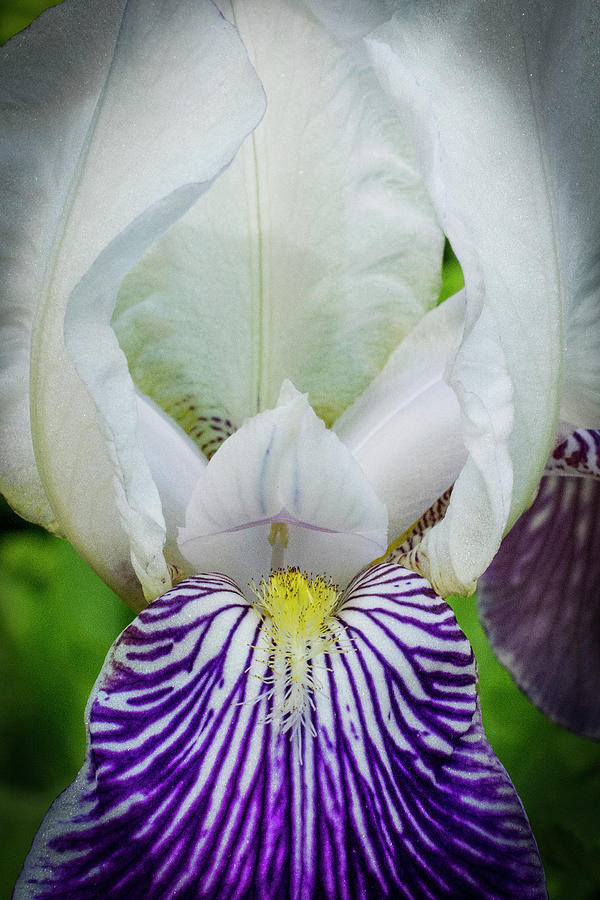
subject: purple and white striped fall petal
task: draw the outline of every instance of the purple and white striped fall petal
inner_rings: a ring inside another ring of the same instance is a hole
[[[200,575],[182,582],[139,615],[113,646],[91,696],[87,713],[89,739],[86,763],[75,781],[53,805],[40,830],[17,886],[16,897],[119,898],[260,898],[264,900],[323,898],[545,898],[543,872],[527,819],[510,780],[485,740],[476,693],[476,670],[472,652],[449,609],[422,578],[395,565],[379,565],[359,574],[342,596],[326,639],[313,636],[304,649],[305,683],[300,689],[277,655],[283,640],[270,617],[261,618],[260,588],[253,606],[224,575]],[[289,699],[305,691],[293,710]]]
[[[540,709],[560,724],[587,736],[600,738],[600,611],[599,596],[600,574],[600,431],[577,430],[561,438],[551,456],[547,471],[553,473],[543,477],[536,500],[505,538],[495,559],[479,583],[478,600],[480,615],[495,653],[510,672],[519,686]]]

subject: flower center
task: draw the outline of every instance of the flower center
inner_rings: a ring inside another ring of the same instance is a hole
[[[254,607],[263,621],[262,635],[264,643],[259,649],[266,653],[262,661],[271,672],[263,679],[272,686],[266,696],[272,700],[272,708],[267,720],[277,723],[282,733],[291,732],[291,737],[299,741],[302,726],[309,728],[312,734],[316,734],[311,718],[311,709],[315,708],[313,692],[323,689],[316,670],[327,671],[324,654],[345,652],[350,648],[345,629],[335,614],[339,604],[340,593],[336,585],[322,577],[312,577],[293,568],[274,572],[257,587],[253,586],[257,598]]]

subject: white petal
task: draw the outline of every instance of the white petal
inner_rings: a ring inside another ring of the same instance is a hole
[[[306,5],[338,40],[352,40],[369,32],[390,18],[393,13],[395,5],[394,0],[305,0]]]
[[[184,524],[186,508],[196,483],[207,464],[207,460],[192,439],[150,399],[136,391],[136,399],[138,419],[137,434],[142,451],[160,495],[166,530],[165,556],[179,567],[184,568],[177,546],[177,529]]]
[[[21,487],[38,506],[44,494],[63,532],[116,590],[132,599],[139,591],[129,557],[149,596],[161,591],[168,579],[161,551],[164,529],[158,496],[135,441],[136,404],[124,360],[106,324],[119,281],[155,237],[181,215],[230,159],[263,110],[263,95],[237,36],[210,2],[113,0],[98,5],[76,0],[53,9],[3,49],[3,196],[2,244],[5,256],[4,283],[11,320],[17,322],[21,345],[6,380],[20,379],[21,393],[8,418],[21,435],[28,432],[26,388],[31,374],[32,436],[43,492],[35,476],[29,439],[17,448],[22,457],[9,466],[5,488],[18,498]],[[100,417],[74,368],[63,341],[66,303],[74,290],[69,327],[79,370],[101,411]],[[36,483],[20,485],[21,469],[26,468]],[[4,457],[13,451],[10,433],[2,449]],[[31,516],[31,501],[22,510]]]
[[[349,446],[378,495],[388,508],[390,540],[396,540],[453,484],[464,464],[466,455],[461,429],[460,411],[456,395],[444,380],[446,367],[461,337],[464,315],[464,296],[461,292],[427,314],[393,353],[381,374],[334,425],[336,433]]]
[[[503,533],[532,499],[553,439],[561,388],[561,333],[562,303],[555,216],[556,192],[548,176],[546,118],[558,76],[547,69],[547,60],[563,53],[546,28],[557,4],[537,5],[509,0],[503,4],[437,2],[408,4],[368,42],[372,57],[421,151],[421,157],[440,218],[461,263],[466,283],[467,314],[463,341],[449,378],[460,400],[469,459],[455,487],[446,518],[423,540],[424,572],[440,593],[468,592],[494,555]]]
[[[572,4],[555,0],[548,33],[543,100],[548,141],[549,173],[556,202],[558,226],[558,251],[564,288],[566,345],[561,417],[582,427],[597,428],[600,423],[600,205],[598,190],[600,179],[600,117],[598,113],[598,98],[600,94],[600,67],[598,63],[598,29],[600,25],[600,10],[593,0]]]
[[[256,0],[236,3],[228,14],[239,28],[268,95],[267,115],[225,174],[124,282],[114,325],[138,386],[187,427],[188,408],[176,405],[183,392],[205,419],[231,420],[238,427],[246,417],[275,405],[282,380],[289,378],[309,396],[314,409],[329,426],[380,371],[392,350],[437,299],[442,236],[396,115],[362,56],[337,46],[301,4]],[[210,444],[210,420],[198,437],[201,445]]]
[[[182,554],[201,571],[227,571],[243,589],[253,579],[257,580],[270,572],[273,548],[268,539],[273,523],[286,523],[289,534],[289,542],[278,565],[291,566],[316,574],[325,572],[343,586],[363,566],[380,555],[387,544],[387,513],[350,452],[313,412],[305,397],[297,392],[288,382],[282,389],[280,405],[249,420],[221,446],[200,477],[187,510],[185,527],[180,531],[179,544]]]

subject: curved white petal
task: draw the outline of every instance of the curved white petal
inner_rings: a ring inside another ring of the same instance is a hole
[[[165,535],[159,498],[135,440],[136,416],[135,401],[125,362],[107,325],[120,280],[153,240],[184,212],[229,160],[263,111],[263,94],[237,35],[209,1],[167,0],[159,5],[138,0],[108,0],[100,5],[74,0],[52,9],[3,49],[2,68],[3,221],[0,225],[3,249],[3,308],[14,325],[9,337],[20,342],[5,377],[9,386],[20,380],[20,395],[4,396],[11,428],[2,444],[2,458],[9,458],[2,487],[17,506],[23,492],[25,514],[47,521],[49,508],[64,533],[110,585],[132,601],[140,592],[130,561],[149,596],[159,593],[169,581],[161,550]],[[75,370],[64,343],[64,313],[71,294],[69,337],[80,375]],[[29,435],[27,385],[31,381],[31,438],[13,446],[12,430]],[[25,468],[29,482],[20,482]]]
[[[224,421],[239,426],[246,417],[275,405],[282,380],[289,377],[309,398],[316,412],[329,426],[378,373],[397,344],[435,302],[438,296],[442,237],[397,115],[364,59],[353,50],[337,46],[301,4],[267,0],[236,1],[226,13],[239,29],[269,98],[266,116],[223,176],[124,281],[113,323],[137,384],[187,429],[193,428],[201,445],[213,451]]]
[[[561,392],[564,286],[557,249],[564,229],[556,223],[557,202],[562,194],[552,177],[552,127],[555,89],[559,86],[561,61],[572,51],[581,65],[584,44],[576,48],[577,32],[570,31],[560,39],[556,17],[562,4],[508,1],[501,4],[445,1],[422,4],[409,2],[367,42],[375,66],[421,150],[421,158],[440,218],[462,265],[466,285],[467,313],[463,341],[450,373],[450,382],[460,400],[469,459],[454,489],[447,515],[422,541],[423,571],[441,594],[470,591],[496,551],[503,533],[532,500],[553,439]],[[584,166],[580,191],[598,197]],[[565,148],[576,173],[582,157],[569,154],[570,141]],[[577,6],[580,28],[590,3]],[[586,120],[597,119],[597,104]]]
[[[180,569],[185,569],[185,565],[179,553],[177,542],[177,529],[184,524],[186,508],[196,483],[207,464],[207,460],[195,443],[169,416],[148,397],[136,391],[137,421],[137,437],[160,497],[166,530],[165,557]]]
[[[550,22],[547,44],[551,51],[545,57],[544,97],[548,143],[549,170],[556,202],[559,240],[558,249],[565,300],[565,355],[561,417],[582,427],[597,428],[600,424],[600,203],[598,195],[600,180],[600,117],[598,113],[598,97],[600,93],[600,66],[598,62],[598,30],[600,26],[600,11],[595,3],[586,0],[577,4],[553,2],[554,14]]]
[[[304,0],[305,4],[339,41],[350,40],[355,40],[371,31],[391,17],[394,11],[396,4],[395,0]]]
[[[464,318],[464,293],[460,292],[426,315],[394,352],[382,372],[335,424],[335,431],[351,450],[380,498],[388,507],[390,540],[394,540],[406,531],[453,483],[464,465],[466,453],[462,435],[459,404],[454,391],[445,383],[445,370],[461,337]]]
[[[283,384],[279,407],[259,414],[248,421],[221,446],[200,477],[187,510],[185,527],[180,530],[179,546],[182,553],[199,571],[226,570],[243,589],[253,579],[258,580],[269,573],[271,566],[293,566],[315,574],[325,573],[343,586],[362,567],[380,555],[387,545],[387,513],[350,452],[314,413],[306,399],[288,383]],[[278,535],[272,526],[283,523]]]

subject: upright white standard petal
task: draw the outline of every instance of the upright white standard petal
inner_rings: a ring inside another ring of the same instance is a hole
[[[561,3],[555,0],[546,43],[550,51],[545,55],[544,104],[548,145],[548,165],[555,197],[559,239],[557,248],[564,287],[565,317],[565,349],[561,418],[584,428],[599,428],[600,422],[600,206],[598,191],[600,180],[600,116],[597,111],[600,92],[600,53],[598,37],[600,26],[600,10],[595,2]]]
[[[150,243],[183,213],[231,159],[246,134],[255,126],[265,108],[262,91],[237,34],[209,0],[109,0],[100,4],[69,0],[44,15],[2,50],[2,105],[3,215],[0,223],[3,321],[12,349],[0,388],[8,427],[2,439],[2,486],[12,504],[25,515],[59,528],[113,588],[134,603],[140,601],[139,578],[148,597],[157,596],[170,581],[162,553],[165,531],[158,494],[137,443],[135,397],[125,361],[108,324],[119,283]],[[66,328],[74,364],[65,344],[65,312],[71,296]]]
[[[137,385],[179,421],[208,454],[249,416],[275,405],[282,380],[289,377],[329,426],[381,370],[391,352],[437,299],[443,237],[395,110],[377,82],[365,58],[350,47],[338,46],[302,4],[283,0],[238,0],[222,10],[237,25],[268,96],[267,114],[229,168],[191,210],[148,254],[123,282],[113,323]]]
[[[393,353],[382,372],[334,425],[334,430],[350,449],[388,510],[390,541],[397,540],[453,484],[465,463],[466,453],[462,434],[460,410],[456,395],[445,381],[446,369],[462,335],[465,306],[462,291],[427,314]]]
[[[597,106],[598,68],[593,69],[594,27],[598,13],[588,1],[577,5],[509,0],[500,4],[445,0],[404,3],[392,21],[367,40],[372,60],[421,152],[420,156],[440,219],[461,263],[465,275],[467,311],[463,341],[449,376],[460,402],[469,458],[455,486],[446,518],[424,538],[420,551],[421,569],[440,593],[469,592],[496,551],[503,533],[532,500],[553,439],[563,384],[586,384],[585,405],[598,413],[597,359],[590,361],[590,351],[598,342],[597,258],[592,255],[587,223],[597,236],[598,127]],[[591,329],[579,343],[575,335],[581,326]],[[570,351],[564,356],[564,332],[570,333]],[[562,184],[562,166],[569,176]],[[580,366],[571,367],[578,354]]]
[[[316,575],[325,573],[343,587],[358,570],[382,554],[387,545],[387,513],[349,450],[315,414],[306,399],[287,381],[282,388],[279,405],[250,419],[217,451],[198,481],[187,510],[185,527],[180,530],[179,545],[182,554],[200,571],[226,571],[244,590],[252,579],[257,582],[274,568],[294,566]]]

